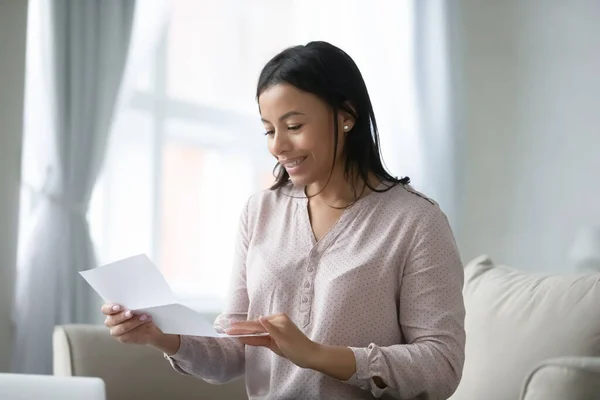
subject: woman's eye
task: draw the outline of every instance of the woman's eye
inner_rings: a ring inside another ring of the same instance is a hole
[[[269,136],[274,134],[274,131],[270,130],[268,132],[267,130],[264,134],[264,135]]]
[[[302,124],[297,124],[299,125],[292,125],[288,126],[288,129],[291,130],[299,130],[302,126]]]

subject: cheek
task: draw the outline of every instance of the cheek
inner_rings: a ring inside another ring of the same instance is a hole
[[[303,136],[298,145],[307,150],[320,162],[330,162],[333,156],[333,139],[325,133],[321,132],[312,132],[306,135],[301,135]]]
[[[344,148],[345,142],[345,138],[344,134],[340,134],[338,137],[337,154],[337,158],[340,158],[342,154]]]

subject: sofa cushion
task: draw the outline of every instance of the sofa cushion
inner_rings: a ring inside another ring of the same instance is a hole
[[[465,324],[467,335],[465,364],[462,380],[452,400],[517,400],[527,377],[531,371],[542,362],[551,358],[570,356],[600,356],[600,274],[585,274],[554,275],[520,271],[507,266],[495,265],[488,256],[480,256],[465,266],[465,280],[464,293],[467,314]]]

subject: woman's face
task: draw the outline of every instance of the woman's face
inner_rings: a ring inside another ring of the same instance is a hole
[[[287,171],[294,185],[309,185],[316,182],[325,183],[329,178],[333,163],[333,153],[334,139],[332,133],[334,126],[333,113],[330,107],[322,100],[314,95],[300,90],[289,84],[276,84],[263,91],[258,99],[261,116],[268,139],[268,147],[270,152]],[[341,164],[341,151],[344,139],[344,124],[350,128],[348,120],[340,114],[338,121],[338,146],[336,168]]]

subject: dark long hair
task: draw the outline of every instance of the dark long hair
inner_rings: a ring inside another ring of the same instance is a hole
[[[344,172],[346,180],[356,173],[371,190],[379,192],[386,191],[398,184],[408,184],[410,180],[406,177],[399,179],[391,175],[385,168],[381,155],[377,125],[373,109],[365,83],[357,66],[350,56],[332,44],[321,41],[317,41],[285,49],[275,56],[266,64],[261,72],[257,87],[257,101],[262,92],[274,85],[282,83],[290,84],[300,90],[316,95],[331,107],[334,117],[334,166],[337,155],[338,139],[338,113],[343,110],[356,120],[350,132],[346,133],[346,138],[342,153],[345,158]],[[291,179],[286,170],[278,163],[274,170],[276,181],[270,189],[274,190],[285,186]],[[372,187],[369,180],[369,173],[373,173],[378,179],[389,184],[383,189]],[[354,180],[350,179],[354,192]]]

